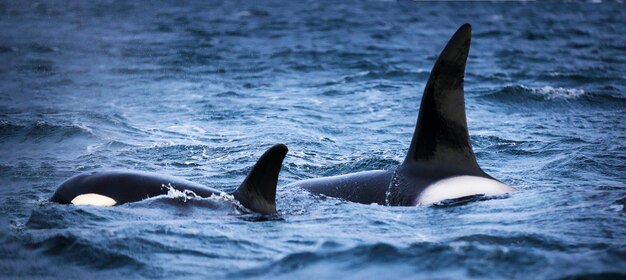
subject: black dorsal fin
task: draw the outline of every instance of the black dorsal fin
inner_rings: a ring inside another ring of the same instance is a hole
[[[465,24],[456,31],[440,54],[434,65],[423,94],[416,127],[408,153],[403,164],[408,164],[424,162],[446,165],[453,165],[461,169],[481,172],[472,149],[467,128],[464,99],[464,73],[470,46],[471,34],[471,28],[470,24]]]
[[[288,148],[282,144],[277,144],[268,149],[259,159],[250,171],[245,179],[237,190],[232,195],[245,207],[253,211],[263,214],[272,214],[276,213],[276,202],[275,204],[277,183],[279,174],[283,160],[288,152]]]

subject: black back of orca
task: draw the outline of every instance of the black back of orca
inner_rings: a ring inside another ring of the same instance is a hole
[[[315,193],[362,203],[375,203],[387,205],[416,205],[418,197],[425,189],[444,179],[462,176],[494,179],[482,171],[477,162],[471,146],[466,119],[464,99],[464,75],[471,39],[471,26],[465,23],[453,35],[435,62],[423,94],[417,122],[411,143],[404,162],[394,170],[377,170],[301,181],[290,184],[289,187],[300,187]]]
[[[191,191],[202,197],[209,197],[223,192],[184,179],[153,173],[133,171],[99,171],[97,172],[83,173],[70,178],[61,184],[52,197],[51,201],[67,204],[80,202],[81,199],[100,199],[99,205],[116,205],[138,201],[168,193],[168,186],[180,191]],[[264,214],[271,214],[276,213],[275,195],[277,182],[282,162],[288,151],[286,145],[278,144],[267,150],[252,168],[245,179],[236,191],[232,194],[243,206],[252,211]]]

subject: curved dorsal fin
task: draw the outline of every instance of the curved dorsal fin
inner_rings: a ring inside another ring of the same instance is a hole
[[[243,206],[253,211],[263,214],[272,214],[276,213],[276,204],[275,202],[278,177],[282,163],[289,149],[284,144],[277,144],[268,149],[259,159],[250,171],[245,179],[237,190],[232,194]]]
[[[470,24],[463,24],[451,38],[435,63],[424,91],[421,103],[416,127],[408,153],[403,164],[408,165],[415,163],[425,162],[446,165],[453,165],[461,169],[476,171],[480,171],[471,146],[467,126],[464,101],[464,75],[466,62],[469,52],[471,33],[471,28]]]

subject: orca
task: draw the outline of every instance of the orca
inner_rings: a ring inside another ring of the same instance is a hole
[[[430,205],[448,201],[452,202],[483,195],[499,195],[516,190],[487,174],[479,167],[471,146],[467,125],[464,100],[464,74],[471,41],[471,26],[465,23],[456,31],[440,54],[433,67],[423,93],[416,126],[410,146],[403,162],[393,170],[375,170],[329,177],[317,178],[294,182],[284,187],[289,188],[298,187],[323,196],[339,198],[353,202],[394,206]]]
[[[64,204],[110,206],[139,201],[151,197],[167,194],[170,188],[186,193],[191,192],[200,197],[207,197],[225,194],[224,192],[176,177],[147,172],[124,170],[111,170],[107,171],[98,171],[79,174],[70,178],[61,184],[53,195],[51,201]],[[236,190],[230,194],[243,206],[247,209],[262,214],[276,214],[276,208],[275,198],[277,182],[282,163],[288,151],[287,147],[281,143],[268,149],[259,159],[249,172],[246,178]]]

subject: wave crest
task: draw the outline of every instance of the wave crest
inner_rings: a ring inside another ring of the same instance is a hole
[[[531,87],[524,85],[510,85],[489,92],[479,97],[481,98],[498,102],[520,105],[519,104],[555,106],[564,105],[581,105],[596,106],[616,108],[623,108],[626,104],[626,98],[615,96],[609,93],[588,91],[580,88],[570,88],[546,86],[540,87]]]

